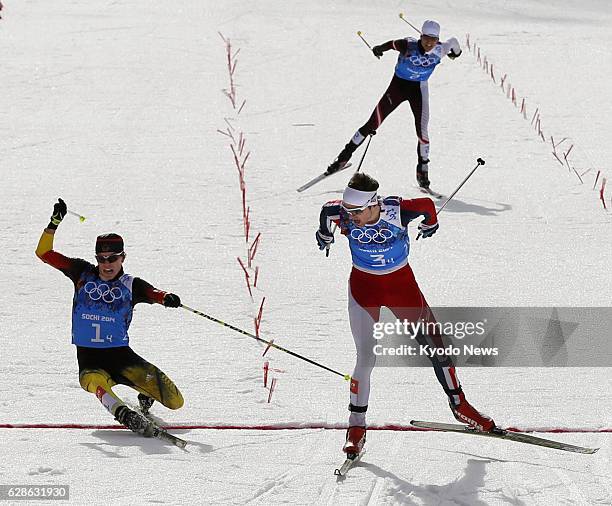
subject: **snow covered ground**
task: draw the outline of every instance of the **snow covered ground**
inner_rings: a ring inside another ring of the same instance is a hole
[[[0,157],[3,245],[0,341],[2,345],[0,423],[111,423],[97,399],[80,390],[70,332],[71,282],[33,256],[36,243],[58,195],[88,219],[83,223],[68,216],[55,237],[58,251],[92,260],[95,236],[112,230],[124,235],[128,254],[126,270],[182,297],[184,303],[250,331],[262,296],[266,296],[262,332],[288,348],[346,373],[352,371],[354,348],[346,316],[346,282],[350,266],[348,248],[340,239],[327,259],[312,241],[321,203],[337,197],[347,181],[340,174],[300,195],[294,189],[323,170],[369,114],[392,76],[394,55],[375,59],[355,34],[360,29],[371,44],[413,34],[397,15],[401,12],[416,25],[431,17],[442,23],[442,36],[470,37],[528,101],[530,115],[539,106],[545,135],[575,143],[572,161],[586,173],[584,185],[563,167],[467,51],[455,62],[443,62],[430,81],[433,186],[448,195],[482,156],[487,162],[442,213],[438,235],[412,245],[411,265],[431,306],[607,306],[612,299],[611,220],[592,188],[597,169],[612,178],[609,117],[612,62],[605,47],[612,25],[612,8],[605,0],[425,2],[415,6],[392,1],[222,2],[179,1],[171,3],[7,0],[0,24],[3,75],[0,99]],[[370,431],[365,460],[340,482],[331,474],[341,459],[342,430],[177,430],[192,443],[188,452],[118,430],[0,429],[0,484],[69,484],[73,504],[216,504],[220,503],[371,504],[612,504],[612,436],[608,433],[554,434],[553,438],[602,449],[588,456],[448,434]],[[154,407],[161,419],[172,425],[342,424],[346,421],[347,388],[342,379],[273,350],[267,354],[279,383],[270,404],[262,384],[262,348],[247,338],[184,311],[138,305],[130,331],[134,349],[164,370],[181,388],[187,404],[177,413]],[[591,429],[612,428],[611,368],[466,368],[459,372],[469,399],[505,426]],[[442,393],[430,369],[375,369],[369,422],[406,424],[412,419],[452,421]],[[407,104],[389,117],[373,140],[363,168],[381,181],[381,193],[421,196],[413,187],[415,137]],[[226,137],[216,131],[227,127],[226,118],[244,132],[250,156],[245,175],[253,230],[263,234],[256,260],[261,272],[252,303],[236,258],[245,254],[238,180]],[[225,49],[220,32],[238,49],[237,95],[247,103],[238,117],[221,90],[229,86]],[[133,402],[134,394],[120,387],[118,393]]]

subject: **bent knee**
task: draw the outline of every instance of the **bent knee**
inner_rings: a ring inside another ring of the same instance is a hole
[[[91,393],[96,393],[96,389],[100,386],[106,388],[110,388],[110,375],[106,371],[99,369],[94,370],[86,370],[82,371],[79,375],[79,381],[81,388]]]
[[[164,404],[167,408],[174,410],[181,408],[184,404],[184,400],[182,395],[178,389],[177,389],[176,393],[175,393],[168,398]]]

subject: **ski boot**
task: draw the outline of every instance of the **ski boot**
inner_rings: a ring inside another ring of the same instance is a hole
[[[428,166],[429,160],[418,163],[416,169],[416,176],[417,182],[420,187],[425,189],[429,189],[430,185],[430,181],[428,177]]]
[[[144,394],[140,393],[139,392],[138,397],[138,398],[140,409],[143,415],[147,416],[154,402],[154,399]]]
[[[366,428],[364,427],[353,426],[348,428],[346,436],[346,441],[343,448],[344,453],[346,453],[348,458],[353,459],[357,457],[361,452],[365,443],[366,439]]]
[[[325,172],[325,174],[330,175],[341,170],[346,166],[348,162],[346,161],[341,161],[337,159],[335,161],[330,164]]]
[[[357,149],[358,145],[352,142],[351,139],[345,146],[336,159],[327,167],[326,174],[328,175],[332,174],[344,168],[347,164],[355,150]]]
[[[459,393],[459,403],[455,405],[451,399],[449,399],[449,406],[454,416],[458,421],[469,425],[472,427],[481,431],[488,432],[494,431],[496,427],[495,422],[491,418],[475,409],[465,398],[464,393]]]
[[[135,411],[130,409],[126,406],[120,406],[115,415],[115,419],[121,424],[125,426],[134,432],[142,435],[145,437],[151,437],[155,435],[156,428],[153,423],[148,420],[143,416]]]

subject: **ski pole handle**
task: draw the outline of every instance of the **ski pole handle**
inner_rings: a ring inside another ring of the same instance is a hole
[[[326,250],[326,257],[329,257],[330,249],[331,245],[327,245]],[[337,224],[334,224],[334,226],[332,232],[332,236],[334,235],[337,228]]]
[[[399,14],[399,18],[409,25],[416,31],[420,34],[422,34],[421,30],[420,30],[411,23],[405,18],[404,17],[403,13],[400,12]]]
[[[372,47],[366,40],[362,35],[362,33],[361,31],[357,31],[357,34],[369,49],[372,50]]]
[[[86,218],[78,213],[74,212],[70,210],[67,210],[67,213],[72,215],[78,218],[79,218],[80,222],[84,222]]]

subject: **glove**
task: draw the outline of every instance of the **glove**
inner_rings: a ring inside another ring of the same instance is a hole
[[[176,308],[180,306],[181,305],[181,301],[179,296],[175,294],[171,293],[166,293],[163,299],[163,305],[166,307]]]
[[[419,231],[419,235],[423,237],[423,238],[427,238],[435,234],[439,227],[439,225],[437,222],[433,224],[429,225],[425,224],[424,220],[423,222],[420,223],[418,227]]]
[[[373,54],[378,58],[379,58],[383,55],[384,51],[383,52],[382,46],[374,46],[372,49]]]
[[[64,218],[67,213],[67,207],[64,201],[60,197],[55,205],[54,203],[53,213],[50,219],[50,222],[47,228],[52,229],[57,229],[58,226]]]
[[[459,50],[458,54],[457,52],[456,54],[452,48],[451,50],[448,54],[448,57],[452,60],[456,59],[457,58],[462,54],[462,50]]]
[[[325,234],[318,230],[317,230],[315,235],[316,239],[318,245],[320,250],[323,250],[329,248],[329,247],[333,242],[334,244],[334,239],[333,235],[331,235]]]

